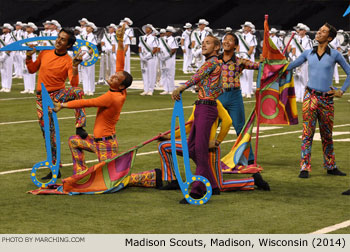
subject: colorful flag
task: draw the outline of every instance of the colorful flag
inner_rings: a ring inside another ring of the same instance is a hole
[[[256,115],[255,108],[251,113],[236,141],[230,152],[225,156],[221,160],[222,173],[255,173],[261,171],[263,168],[259,167],[248,166],[248,160],[249,154],[251,147],[251,139]]]
[[[130,169],[132,168],[137,149],[133,149],[111,159],[103,161],[91,167],[82,174],[76,174],[62,180],[63,185],[52,185],[47,188],[41,188],[28,192],[36,195],[39,194],[63,194],[67,195],[88,194],[97,194],[114,193],[126,187],[129,182],[130,176]]]
[[[266,60],[260,64],[258,75],[256,96],[257,106],[256,105],[257,111],[260,107],[260,112],[259,123],[265,124],[290,125],[298,124],[297,106],[295,98],[294,83],[293,77],[291,71],[285,71],[288,65],[288,62],[284,56],[276,47],[269,36],[269,29],[267,19],[265,19],[264,28],[263,56]]]

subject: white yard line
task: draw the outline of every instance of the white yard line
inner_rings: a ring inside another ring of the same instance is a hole
[[[149,112],[162,111],[166,111],[174,109],[172,108],[163,108],[159,109],[151,109],[147,110],[131,111],[121,112],[121,114],[132,114]],[[4,122],[0,123],[0,126],[3,125],[20,124],[25,123],[38,122],[38,120],[26,120],[24,121]],[[59,120],[74,119],[75,117],[73,116],[71,117],[63,117],[57,119]],[[184,106],[183,108],[185,109],[194,107],[192,106]],[[95,115],[86,115],[86,117],[94,117],[97,115],[93,114]]]
[[[341,223],[327,227],[321,229],[313,232],[309,234],[325,234],[335,231],[339,229],[345,228],[350,226],[350,220],[346,220],[348,221],[345,221]]]
[[[258,136],[261,138],[277,136],[286,135],[296,133],[302,133],[302,130],[296,130],[298,131],[293,131],[278,133],[274,134],[262,135]],[[8,171],[0,172],[0,175],[3,175],[15,173],[27,171],[29,171],[33,168],[23,168],[25,169],[12,170]],[[149,151],[151,152],[147,152],[137,153],[137,156],[142,156],[146,155],[155,154],[159,152],[157,151]],[[342,125],[337,125],[333,127],[336,128],[350,126],[350,124],[344,124]],[[235,139],[236,140],[231,140],[223,141],[222,144],[235,142],[237,140]],[[99,161],[96,159],[92,160],[89,160],[85,162],[87,163],[91,163]],[[73,165],[72,163],[68,163],[66,164],[62,164],[62,166],[69,166]],[[252,137],[252,139],[255,139],[257,137]],[[193,106],[188,106],[191,107]]]
[[[173,109],[172,107],[170,108],[153,109],[145,110],[133,111],[129,111],[121,112],[121,114],[133,114],[149,112],[162,111],[168,111]],[[18,124],[27,123],[38,122],[37,119],[35,120],[16,121],[10,122],[1,122],[0,125],[7,125]],[[58,120],[75,119],[75,117],[73,116],[71,117],[64,117],[58,118]],[[185,109],[194,107],[192,106],[184,106],[183,108]],[[93,114],[95,115],[86,115],[86,117],[94,117],[97,115]],[[243,103],[251,103],[256,101],[246,101]]]
[[[30,171],[33,169],[31,168],[23,168],[25,169],[12,170],[8,171],[0,172],[0,175],[3,175],[17,173],[21,172]],[[151,151],[149,152],[137,153],[136,156],[140,156],[154,154],[158,153],[158,151]],[[89,160],[85,162],[87,163],[91,163],[98,162],[98,159],[93,159],[95,160]],[[65,163],[67,164],[62,164],[63,167],[71,166],[74,164],[72,163]],[[40,167],[42,168],[37,168],[40,169],[47,169],[47,167]]]

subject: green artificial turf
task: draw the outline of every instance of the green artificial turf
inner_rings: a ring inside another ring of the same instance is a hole
[[[251,191],[225,192],[211,198],[207,204],[201,206],[181,205],[177,202],[183,198],[180,191],[162,191],[150,188],[126,188],[114,194],[104,195],[60,196],[36,196],[25,193],[36,188],[30,178],[30,171],[0,175],[0,224],[0,233],[187,233],[271,233],[309,233],[350,219],[350,197],[340,193],[350,188],[350,176],[340,177],[327,175],[323,167],[322,149],[320,141],[314,141],[312,152],[312,170],[310,179],[298,179],[302,128],[301,105],[298,102],[299,125],[285,126],[272,130],[264,130],[260,131],[258,162],[264,169],[262,173],[263,178],[269,182],[271,188],[269,192],[257,190]],[[23,80],[14,79],[11,94],[0,93],[0,172],[30,168],[36,163],[46,159],[45,145],[37,120],[34,95],[19,94],[23,87]],[[123,112],[135,112],[122,114],[116,128],[120,151],[127,149],[169,129],[173,103],[169,96],[160,96],[158,91],[151,97],[139,96],[140,90],[129,90]],[[67,141],[70,135],[75,134],[73,110],[63,110],[58,114],[60,127],[62,164],[70,164],[72,160]],[[350,96],[335,100],[335,125],[334,132],[345,132],[344,135],[335,136],[334,140],[349,139],[350,131],[349,112],[350,104],[348,100]],[[350,174],[350,154],[348,141],[334,141],[337,164],[343,172]],[[161,167],[158,153],[136,156],[133,173]],[[183,98],[185,117],[190,115],[191,109],[186,107],[192,105],[197,95],[185,91]],[[96,111],[96,108],[88,108],[87,131],[92,134]],[[135,80],[142,80],[138,60],[132,60],[132,73]],[[188,79],[190,75],[183,75],[180,60],[177,64],[176,79],[183,80]],[[138,153],[152,152],[158,150],[155,142],[140,149]],[[253,100],[244,99],[246,117],[254,106]],[[62,167],[63,178],[72,175],[72,165]],[[230,142],[221,145],[223,155],[229,151],[234,143]],[[107,90],[107,86],[98,86],[94,98]],[[349,227],[332,233],[350,233]],[[97,159],[94,154],[86,154],[86,160]],[[235,134],[229,134],[225,140],[236,140]],[[244,177],[244,175],[228,175],[224,178]],[[161,108],[169,108],[161,111],[141,111]],[[37,174],[44,175],[46,171],[41,170]],[[283,135],[269,135],[290,132]],[[14,122],[9,125],[4,122]],[[195,168],[192,162],[193,173]]]

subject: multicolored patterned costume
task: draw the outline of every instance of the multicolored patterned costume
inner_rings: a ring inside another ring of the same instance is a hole
[[[317,121],[319,122],[319,127],[321,136],[323,152],[324,164],[324,168],[330,170],[336,167],[334,150],[333,145],[332,134],[334,119],[334,105],[333,98],[328,96],[319,96],[314,93],[308,89],[306,89],[304,97],[303,108],[302,107],[303,115],[303,130],[301,150],[301,170],[311,171],[311,152],[313,137],[315,132]]]
[[[210,170],[210,175],[214,182],[210,181],[213,188],[218,188],[222,191],[235,190],[249,190],[254,189],[254,180],[252,177],[245,179],[236,179],[223,181],[223,175],[221,166],[220,155],[220,148],[217,149],[209,151],[208,159],[205,161],[209,164]],[[227,134],[229,130],[231,123],[231,119],[227,112],[219,101],[217,101],[218,116],[213,124],[211,128],[210,135],[210,141],[215,141],[215,139],[220,142],[222,142]],[[166,182],[170,182],[176,179],[174,172],[172,157],[171,145],[171,141],[165,141],[158,144],[158,149],[160,156],[161,162],[162,176],[162,180]],[[186,124],[186,131],[187,133],[191,130],[193,122],[191,123],[195,118],[195,112],[196,108],[194,107],[191,115],[188,120],[189,123]],[[176,150],[179,155],[182,155],[182,146],[180,141],[176,141]],[[216,131],[219,124],[219,120],[221,121],[221,125],[219,133],[216,138]],[[180,137],[180,132],[178,129],[175,133],[176,138]]]
[[[254,190],[254,181],[253,177],[246,178],[242,179],[236,179],[224,180],[223,175],[220,158],[220,148],[218,148],[213,151],[209,151],[209,164],[211,172],[213,175],[215,182],[220,190],[221,191],[244,190]],[[171,149],[171,141],[165,141],[158,144],[158,150],[161,158],[162,178],[163,181],[170,182],[176,179],[173,168],[172,154]],[[176,150],[179,155],[182,155],[182,146],[180,141],[176,141]]]
[[[60,102],[58,103],[67,102],[73,100],[78,100],[83,98],[83,92],[81,88],[77,87],[72,87],[70,88],[66,88],[51,92],[49,94],[51,98],[54,102]],[[54,124],[52,118],[52,113],[49,112],[50,128],[51,148],[52,154],[52,158],[54,165],[56,162],[56,144],[55,131]],[[39,125],[43,134],[44,139],[45,138],[44,125],[43,114],[41,93],[38,92],[36,96],[36,102],[37,114],[39,121]],[[86,123],[86,116],[84,108],[80,108],[75,110],[75,116],[76,120],[75,125],[76,128],[81,127],[85,127]]]
[[[219,60],[221,64],[221,68],[222,70],[221,75],[222,85],[224,89],[224,93],[219,96],[218,98],[224,107],[228,112],[232,120],[232,124],[238,137],[245,123],[245,114],[240,81],[240,77],[244,69],[255,69],[255,70],[259,68],[259,64],[246,59],[238,58],[234,53],[232,58],[226,62],[223,59],[223,55],[219,55]],[[249,161],[254,161],[254,156],[251,150],[249,156]]]
[[[326,51],[322,55],[318,55],[317,51],[318,47],[317,46],[312,49],[306,50],[293,62],[288,66],[287,70],[290,70],[301,65],[306,61],[308,61],[308,66],[309,78],[304,96],[303,107],[303,132],[301,150],[301,171],[311,171],[311,152],[312,142],[316,126],[316,121],[319,122],[321,136],[322,140],[324,161],[324,167],[328,170],[332,170],[337,168],[335,160],[333,145],[332,135],[334,116],[334,105],[333,100],[327,92],[331,90],[333,74],[335,64],[338,63],[343,69],[347,75],[347,77],[341,89],[344,93],[350,85],[350,67],[341,54],[336,50],[326,47]]]
[[[66,102],[82,98],[84,94],[82,90],[78,87],[79,79],[78,75],[73,75],[72,60],[70,56],[67,53],[63,55],[57,55],[54,50],[41,51],[35,62],[27,59],[26,63],[29,73],[35,73],[40,69],[38,76],[37,87],[37,98],[36,100],[37,114],[39,121],[39,125],[41,128],[44,138],[44,127],[41,92],[41,83],[44,84],[51,97],[54,102]],[[56,150],[55,131],[51,115],[49,113],[50,123],[50,131],[51,143],[52,157],[54,164],[56,161]],[[86,119],[85,110],[80,108],[75,111],[76,124],[75,122],[75,127],[84,127],[86,123]],[[65,88],[65,82],[68,77],[72,86],[71,88]]]

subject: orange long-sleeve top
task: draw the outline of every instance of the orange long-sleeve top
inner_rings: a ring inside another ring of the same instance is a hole
[[[54,91],[65,88],[65,82],[68,76],[71,85],[75,87],[79,84],[79,75],[73,75],[72,58],[67,54],[60,56],[55,53],[55,49],[51,50],[45,50],[40,52],[35,62],[31,60],[26,60],[26,65],[28,69],[29,73],[34,73],[39,70],[38,76],[37,87],[37,91],[41,91],[41,83],[45,83],[44,84],[48,92]]]
[[[94,107],[98,107],[93,133],[95,138],[100,138],[106,136],[110,136],[115,134],[115,127],[120,117],[121,110],[126,99],[126,90],[120,91],[114,91],[110,89],[108,92],[96,98],[90,99],[84,99],[71,101],[67,103],[68,108]],[[124,71],[124,50],[117,50],[117,62],[116,71]]]

